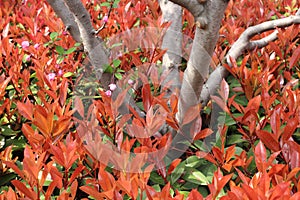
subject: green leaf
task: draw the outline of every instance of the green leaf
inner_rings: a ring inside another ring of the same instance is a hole
[[[225,123],[228,127],[229,126],[236,124],[236,122],[233,118],[232,119],[230,115],[226,115],[225,119]]]
[[[113,63],[114,67],[119,67],[121,63],[122,62],[118,59],[114,60],[113,59]]]
[[[56,37],[57,39],[58,33],[56,32],[52,32],[50,35],[50,39],[53,41],[55,41]]]
[[[74,47],[78,47],[81,46],[81,43],[76,43],[75,42]]]
[[[0,186],[2,186],[8,184],[10,182],[12,182],[10,181],[14,179],[18,176],[14,173],[8,173],[10,174],[5,174],[3,175],[2,173],[0,181]]]
[[[63,47],[61,46],[57,46],[55,47],[57,52],[57,53],[62,55],[63,53],[64,55],[65,51]]]
[[[122,46],[124,44],[122,43],[116,43],[114,44],[110,47],[111,49],[115,47]]]
[[[122,78],[122,74],[120,73],[115,73],[115,77],[119,80],[123,79]]]
[[[99,5],[101,6],[110,7],[111,4],[108,2],[104,2]]]
[[[186,167],[196,168],[201,165],[202,161],[202,159],[200,159],[196,156],[191,156],[187,158],[186,161]]]
[[[109,73],[113,73],[113,68],[111,66],[107,66],[104,71],[104,72]]]
[[[21,131],[14,131],[10,128],[6,127],[2,127],[1,135],[8,136],[15,136]]]
[[[113,4],[112,8],[117,8],[120,1],[121,0],[115,0]]]
[[[190,182],[186,182],[182,187],[181,185],[181,189],[184,190],[191,190],[198,187],[198,184],[197,184]]]
[[[247,106],[248,102],[247,98],[244,96],[236,96],[234,100],[235,102],[243,106]]]
[[[242,135],[238,134],[232,134],[234,135],[229,135],[227,138],[226,145],[238,144],[239,143],[246,142],[244,141],[246,140],[242,139]]]
[[[70,54],[74,52],[75,50],[76,52],[76,47],[72,47],[70,48],[66,51],[63,53],[67,54]]]
[[[70,77],[74,76],[74,73],[72,72],[68,72],[64,73],[63,77],[67,78]]]
[[[180,178],[183,173],[185,169],[185,162],[181,162],[174,170],[171,175],[171,185],[172,185]]]
[[[63,55],[59,55],[57,58],[56,62],[57,64],[61,64],[63,62],[64,58],[64,56]]]
[[[209,183],[209,182],[205,175],[199,171],[194,169],[193,169],[194,171],[191,170],[191,173],[186,173],[185,177],[184,175],[184,180],[185,180],[192,183],[199,185],[208,185]]]
[[[163,178],[156,173],[158,172],[151,172],[150,179],[150,180],[156,184],[159,184],[164,185],[165,183]]]

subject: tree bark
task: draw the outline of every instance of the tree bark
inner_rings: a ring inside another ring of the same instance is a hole
[[[168,0],[160,0],[160,7],[162,11],[163,22],[171,22],[170,26],[167,30],[163,38],[162,49],[167,49],[167,51],[163,57],[163,70],[165,74],[166,72],[166,77],[164,81],[165,84],[170,84],[169,90],[173,91],[177,88],[179,88],[180,82],[179,78],[178,67],[182,61],[182,41],[183,37],[182,30],[182,7],[176,4],[175,4]]]
[[[47,1],[51,7],[52,7],[55,12],[57,16],[61,18],[63,22],[66,27],[66,30],[70,32],[71,35],[76,42],[82,42],[80,35],[79,29],[76,22],[75,23],[75,18],[74,16],[66,5],[63,0],[47,0]]]
[[[224,12],[227,6],[228,1],[219,0],[203,1],[203,3],[197,0],[170,0],[184,7],[190,11],[193,15],[197,25],[193,44],[189,60],[185,71],[181,89],[180,94],[177,117],[179,124],[181,123],[188,109],[200,103],[200,95],[204,84],[208,78],[209,74],[209,68],[211,59],[219,34],[219,30],[222,18],[223,18]]]

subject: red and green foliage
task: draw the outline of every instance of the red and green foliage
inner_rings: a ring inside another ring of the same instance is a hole
[[[174,160],[168,165],[161,161],[154,166],[150,165],[138,172],[125,171],[129,167],[139,169],[140,166],[126,166],[126,158],[115,158],[124,166],[118,166],[119,170],[108,167],[112,160],[110,151],[99,152],[97,148],[101,146],[103,140],[116,146],[118,151],[148,153],[163,149],[172,138],[171,132],[155,137],[140,138],[134,136],[155,134],[164,121],[171,127],[179,129],[175,119],[178,98],[174,95],[167,99],[160,93],[158,70],[152,69],[149,74],[148,67],[160,61],[165,51],[159,49],[127,52],[112,62],[114,76],[119,80],[127,72],[140,65],[139,77],[143,83],[141,88],[134,92],[135,98],[146,114],[145,120],[132,109],[125,115],[120,115],[118,109],[123,103],[127,90],[113,100],[100,86],[96,91],[96,98],[92,102],[93,110],[86,110],[85,101],[79,98],[73,98],[75,86],[86,62],[86,56],[81,48],[64,29],[64,25],[45,0],[0,0],[0,187],[0,199],[187,199],[250,199],[300,199],[300,83],[300,47],[299,26],[294,25],[284,29],[278,29],[278,39],[264,48],[245,53],[243,57],[233,61],[233,68],[227,67],[231,74],[221,85],[218,96],[212,96],[212,101],[217,103],[224,111],[222,115],[225,125],[219,128],[219,138],[208,154],[201,149],[201,142],[213,132],[207,127],[193,135],[194,141],[181,157]],[[109,14],[105,27],[98,35],[104,39],[133,28],[152,27],[162,28],[169,25],[160,23],[161,13],[157,0],[125,0],[112,2],[101,0],[82,0],[90,13],[95,30],[104,24],[103,17]],[[269,20],[285,17],[294,14],[300,5],[295,0],[271,1],[258,1],[242,0],[229,3],[220,31],[220,36],[213,58],[213,66],[218,65],[230,47],[247,27]],[[83,143],[81,133],[95,133],[93,122],[99,124],[104,135],[91,135],[96,138],[91,148]],[[184,10],[184,34],[193,38],[194,30],[193,17]],[[136,156],[135,163],[143,164],[144,160]],[[209,118],[210,102],[205,112]],[[264,37],[268,32],[254,38]]]

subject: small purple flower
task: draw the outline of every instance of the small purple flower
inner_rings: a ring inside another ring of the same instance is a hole
[[[105,15],[102,20],[104,20],[102,21],[106,23],[108,21],[108,17],[109,16]]]
[[[40,44],[38,44],[38,43],[34,45],[34,48],[37,49],[39,48]]]
[[[29,41],[23,41],[21,44],[21,45],[23,49],[27,49],[28,48],[30,44],[29,45]]]
[[[113,83],[109,85],[110,90],[113,91],[117,88],[116,84],[113,84]]]
[[[55,73],[49,73],[48,76],[49,81],[53,81],[55,79],[56,75]]]
[[[113,93],[109,90],[108,89],[105,93],[106,95],[110,97],[112,94]]]
[[[67,31],[63,31],[62,35],[63,34],[64,35],[68,35],[68,32]]]
[[[128,82],[129,85],[131,85],[135,82],[131,79],[129,79]]]

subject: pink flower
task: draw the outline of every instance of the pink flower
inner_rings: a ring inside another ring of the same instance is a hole
[[[49,81],[53,81],[55,79],[56,75],[55,73],[49,73],[48,76]]]
[[[29,55],[27,55],[26,60],[26,62],[29,62],[31,58],[31,56]]]
[[[110,97],[112,94],[113,93],[109,90],[108,89],[105,93],[106,95]]]
[[[102,21],[106,23],[108,21],[108,17],[109,16],[105,15],[102,20],[104,20]]]
[[[109,85],[110,90],[113,91],[117,88],[116,84],[113,84],[113,83]]]
[[[29,45],[29,41],[23,41],[21,44],[22,48],[24,49],[28,48],[30,44]]]
[[[61,76],[63,75],[63,71],[61,69],[58,71],[58,75]]]
[[[131,79],[129,79],[128,82],[129,85],[131,85],[135,82]]]
[[[34,48],[37,49],[39,48],[40,44],[38,44],[38,43],[34,45]]]

